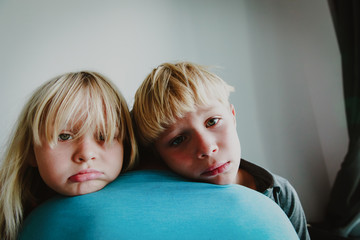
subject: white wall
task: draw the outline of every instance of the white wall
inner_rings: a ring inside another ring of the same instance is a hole
[[[346,150],[347,140],[341,81],[340,57],[328,7],[327,1],[297,0],[292,1],[282,0],[263,1],[259,0],[228,0],[224,1],[208,0],[183,1],[157,0],[51,1],[45,0],[21,1],[1,0],[0,5],[0,70],[1,74],[0,107],[3,116],[0,120],[0,143],[3,147],[7,142],[11,128],[30,93],[41,83],[61,73],[85,69],[99,71],[112,79],[119,87],[131,106],[135,91],[150,70],[163,62],[183,60],[222,67],[217,73],[237,89],[231,97],[237,111],[238,130],[242,146],[243,157],[289,179],[297,190],[309,221],[315,221],[321,219],[330,189]]]

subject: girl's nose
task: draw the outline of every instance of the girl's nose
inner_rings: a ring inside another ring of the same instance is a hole
[[[74,161],[77,162],[86,162],[90,160],[94,160],[97,158],[96,155],[96,149],[95,140],[90,138],[85,137],[80,139],[79,140],[77,144],[76,151],[74,157]]]
[[[197,158],[200,159],[204,159],[211,156],[212,155],[218,151],[218,147],[215,140],[210,136],[209,136],[198,134],[197,140]]]

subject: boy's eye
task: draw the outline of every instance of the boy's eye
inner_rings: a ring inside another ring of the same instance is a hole
[[[66,133],[61,133],[63,134],[59,134],[58,139],[60,141],[65,141],[73,139],[72,138],[72,136],[71,135]]]
[[[210,127],[216,125],[218,123],[219,119],[220,118],[213,118],[209,119],[206,123],[206,127]]]
[[[172,146],[176,146],[180,144],[185,140],[185,136],[179,136],[177,137],[171,141],[170,145]]]

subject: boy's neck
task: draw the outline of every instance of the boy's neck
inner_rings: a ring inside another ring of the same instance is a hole
[[[238,169],[237,180],[237,184],[242,185],[246,187],[250,188],[254,190],[257,190],[256,187],[255,179],[254,178],[251,174],[246,171],[242,169]]]

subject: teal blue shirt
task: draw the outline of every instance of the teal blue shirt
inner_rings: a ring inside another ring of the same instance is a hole
[[[205,183],[190,182],[170,172],[142,170],[122,174],[113,182],[100,191],[80,196],[70,197],[58,196],[37,207],[25,220],[18,238],[22,240],[30,239],[75,240],[84,239],[88,240],[109,239],[137,239],[141,240],[152,239],[194,239],[198,240],[205,239],[248,239],[287,240],[298,239],[295,231],[287,217],[275,202],[260,193],[239,185],[217,185]]]

